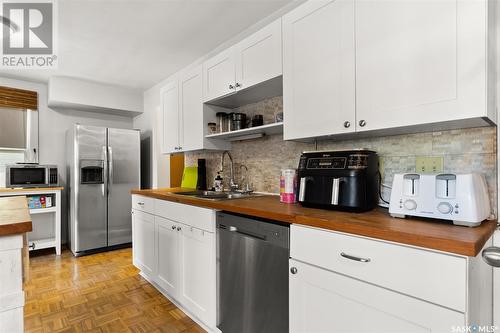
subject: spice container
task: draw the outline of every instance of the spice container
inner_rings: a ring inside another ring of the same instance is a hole
[[[297,174],[296,169],[285,169],[281,171],[280,182],[280,201],[284,203],[295,203],[296,201],[297,178]]]
[[[217,120],[216,126],[217,126],[216,130],[218,133],[227,132],[228,130],[228,115],[224,112],[217,112],[216,115],[216,122]]]
[[[213,122],[209,122],[207,125],[208,131],[209,136],[210,134],[214,134],[218,133],[217,128],[217,124]]]
[[[257,114],[252,117],[252,119],[251,123],[252,127],[262,126],[264,124],[263,121],[263,115],[261,114]]]
[[[238,130],[246,128],[246,114],[242,113],[232,113],[229,115],[230,121],[230,130],[235,131],[233,130]]]

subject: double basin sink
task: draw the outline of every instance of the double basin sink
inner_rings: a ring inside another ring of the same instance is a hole
[[[261,195],[251,192],[227,192],[207,191],[198,190],[194,191],[173,192],[174,194],[194,197],[202,199],[215,200],[228,200],[253,197]]]

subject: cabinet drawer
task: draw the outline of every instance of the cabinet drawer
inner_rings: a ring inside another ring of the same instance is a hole
[[[154,214],[154,209],[155,199],[139,195],[132,195],[132,209],[143,211],[152,214]]]
[[[214,210],[183,204],[162,200],[156,199],[155,208],[155,215],[201,229],[206,231],[213,232],[215,231],[215,214]]]
[[[291,230],[291,245],[290,252],[292,258],[337,272],[390,289],[464,312],[466,307],[466,289],[467,267],[466,258],[407,247],[400,245],[322,230],[292,225]]]

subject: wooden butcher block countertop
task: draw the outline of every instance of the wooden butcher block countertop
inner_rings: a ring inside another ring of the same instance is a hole
[[[62,190],[65,188],[63,187],[45,187],[41,188],[39,187],[36,187],[32,188],[0,188],[0,192],[14,192],[12,193],[21,192],[36,192],[53,191]]]
[[[27,200],[25,196],[17,196],[15,197],[6,197],[0,198],[0,236],[3,236],[28,232],[32,231],[32,222],[27,203]]]
[[[497,225],[496,221],[485,221],[478,227],[473,228],[453,225],[445,222],[436,222],[420,219],[401,219],[391,217],[386,209],[379,208],[365,213],[351,213],[303,207],[299,204],[281,204],[278,196],[267,195],[238,199],[217,201],[178,195],[171,192],[183,191],[179,188],[169,188],[171,189],[133,190],[132,193],[155,198],[202,207],[215,209],[290,223],[315,227],[410,245],[453,253],[468,256],[476,256],[493,233]]]

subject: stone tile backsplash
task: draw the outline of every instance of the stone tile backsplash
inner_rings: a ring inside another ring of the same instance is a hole
[[[378,152],[383,165],[382,175],[384,184],[391,185],[394,173],[409,172],[415,172],[416,156],[444,156],[444,172],[481,172],[485,174],[489,189],[492,208],[496,211],[497,202],[496,177],[496,127],[482,127],[476,128],[380,137],[363,138],[346,140],[325,140],[309,143],[283,141],[282,135],[274,135],[252,140],[233,142],[231,151],[235,164],[236,181],[240,182],[241,178],[245,176],[245,171],[239,166],[244,165],[248,168],[248,179],[256,191],[274,193],[279,193],[279,177],[282,168],[297,168],[300,152],[310,150],[340,150],[360,148],[367,148]],[[265,123],[273,122],[275,114],[282,111],[282,97],[280,96],[238,108],[233,112],[244,112],[249,115],[264,114]],[[185,166],[196,165],[198,158],[205,158],[207,162],[207,172],[208,186],[211,187],[216,174],[221,168],[221,152],[202,151],[185,153]],[[383,187],[383,197],[388,201],[390,194],[390,189]],[[229,179],[229,172],[226,173],[225,180]],[[229,164],[224,168],[229,171]]]

